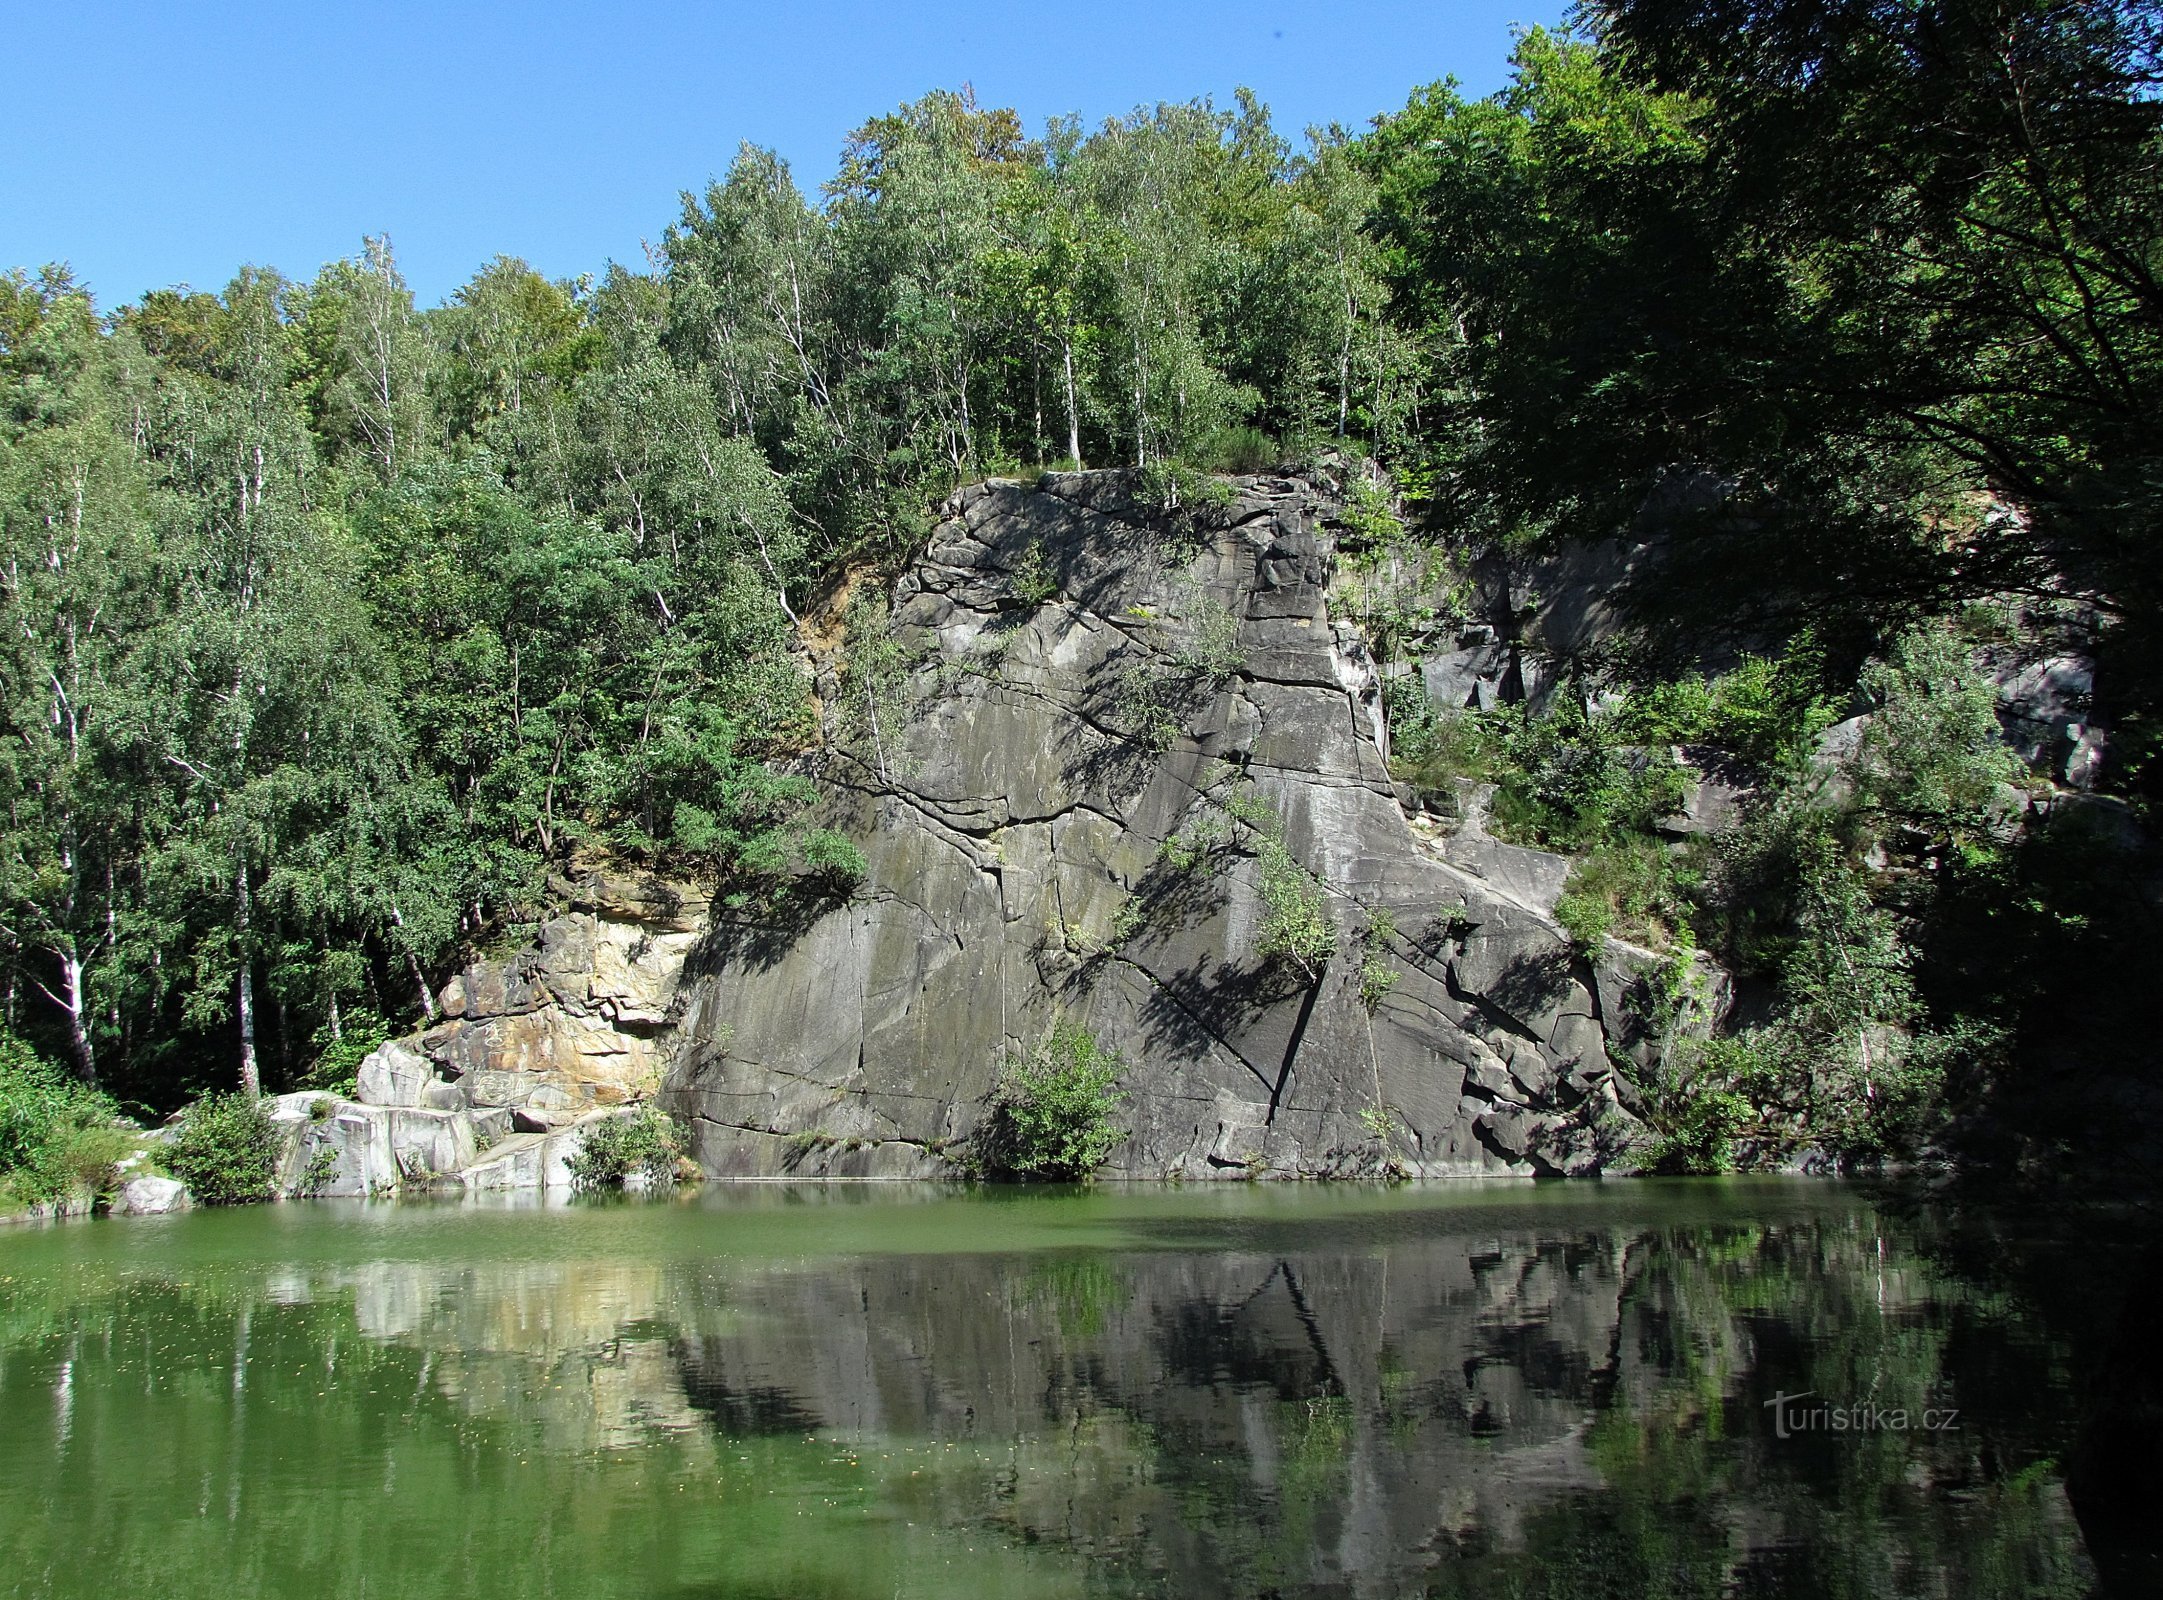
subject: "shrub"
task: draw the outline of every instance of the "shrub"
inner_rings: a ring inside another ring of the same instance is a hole
[[[1058,593],[1059,583],[1056,571],[1041,545],[1031,547],[1017,563],[1010,576],[1012,591],[1017,598],[1032,607],[1040,606]]]
[[[1232,829],[1230,818],[1210,812],[1197,819],[1193,824],[1166,838],[1159,847],[1159,858],[1173,871],[1183,874],[1200,872],[1214,861],[1218,853],[1231,843]]]
[[[650,1187],[671,1187],[677,1180],[687,1141],[675,1118],[653,1106],[645,1106],[629,1116],[611,1118],[590,1126],[580,1150],[566,1162],[576,1188],[591,1191],[620,1189],[633,1171],[642,1174]]]
[[[1387,489],[1363,476],[1355,476],[1346,483],[1340,519],[1354,535],[1356,543],[1372,546],[1388,546],[1402,539],[1406,531]]]
[[[1368,924],[1362,936],[1358,974],[1358,992],[1362,1004],[1371,1014],[1398,982],[1401,974],[1389,963],[1390,943],[1398,932],[1394,914],[1384,907],[1370,910]]]
[[[1804,763],[1820,735],[1838,719],[1838,713],[1822,691],[1823,664],[1815,639],[1806,630],[1778,660],[1749,656],[1733,671],[1713,681],[1707,739],[1768,769],[1795,769]]]
[[[1581,949],[1593,949],[1608,932],[1657,949],[1687,935],[1689,924],[1684,896],[1700,875],[1651,837],[1621,832],[1600,843],[1574,864],[1554,914]]]
[[[1131,738],[1141,747],[1159,756],[1170,749],[1185,729],[1178,704],[1188,682],[1183,675],[1146,662],[1128,667],[1119,682],[1118,715],[1132,726]]]
[[[1125,1103],[1114,1088],[1125,1064],[1116,1053],[1103,1048],[1088,1030],[1062,1020],[1026,1056],[1008,1063],[992,1093],[988,1115],[971,1152],[970,1166],[987,1176],[1064,1181],[1084,1181],[1103,1165],[1123,1136],[1115,1118]]]
[[[1912,818],[1948,823],[1973,818],[1986,808],[1997,786],[2021,776],[2018,761],[2002,743],[1993,688],[1972,666],[1966,647],[1942,628],[1924,625],[1900,636],[1884,660],[1874,661],[1863,670],[1861,687],[1878,705],[1852,762],[1859,795],[1865,803]]]
[[[24,1203],[52,1205],[82,1186],[100,1194],[115,1186],[114,1164],[133,1146],[133,1135],[115,1124],[116,1111],[110,1100],[36,1055],[24,1042],[0,1031],[0,1188]]]
[[[1604,898],[1574,888],[1563,892],[1554,905],[1554,915],[1579,951],[1586,952],[1596,949],[1611,929],[1614,918],[1613,908]]]
[[[1259,845],[1260,889],[1265,911],[1256,950],[1263,958],[1287,958],[1311,979],[1336,951],[1337,930],[1329,918],[1321,886],[1276,838],[1264,838]]]
[[[185,1110],[163,1155],[164,1163],[198,1203],[212,1205],[265,1201],[277,1197],[278,1134],[265,1101],[241,1092],[208,1094]]]
[[[1197,591],[1186,602],[1191,632],[1172,652],[1173,663],[1187,673],[1216,684],[1237,674],[1245,664],[1245,652],[1240,642],[1241,622],[1223,604]]]
[[[1742,1095],[1728,1090],[1710,1089],[1688,1095],[1666,1129],[1659,1134],[1650,1153],[1650,1165],[1655,1172],[1668,1175],[1712,1175],[1735,1170],[1734,1138],[1750,1121],[1752,1107]]]
[[[1417,673],[1384,681],[1382,690],[1393,775],[1427,792],[1442,792],[1456,779],[1490,780],[1500,775],[1504,734],[1519,714],[1512,709],[1489,713],[1439,705],[1428,695]]]
[[[1235,497],[1230,486],[1207,474],[1177,461],[1158,461],[1140,470],[1137,481],[1137,497],[1143,504],[1188,523],[1228,509]]]
[[[1260,429],[1249,425],[1233,425],[1217,429],[1204,440],[1197,453],[1199,461],[1211,471],[1240,474],[1264,472],[1278,466],[1282,457],[1276,442]]]

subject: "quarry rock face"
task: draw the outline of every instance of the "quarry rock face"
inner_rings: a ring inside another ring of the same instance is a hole
[[[444,1020],[402,1049],[427,1073],[455,1083],[464,1103],[477,1108],[503,1108],[522,1131],[543,1132],[566,1126],[597,1109],[649,1099],[659,1086],[680,973],[705,921],[705,897],[685,885],[592,872],[579,882],[564,880],[553,886],[574,908],[542,925],[535,944],[507,960],[477,962],[447,984],[441,997]],[[361,1098],[384,1104],[422,1104],[422,1100],[380,1099],[364,1075]]]
[[[1650,1058],[1655,957],[1611,941],[1592,957],[1574,947],[1552,915],[1567,863],[1424,818],[1409,823],[1384,762],[1376,673],[1357,632],[1329,614],[1338,507],[1326,483],[1293,476],[1233,479],[1228,502],[1171,512],[1139,502],[1130,476],[1095,472],[974,486],[953,498],[923,557],[892,585],[890,627],[905,666],[882,685],[829,672],[821,680],[830,740],[819,775],[836,798],[827,819],[863,846],[868,873],[849,897],[760,917],[719,907],[685,965],[661,1103],[691,1120],[698,1159],[715,1175],[937,1175],[978,1126],[1001,1066],[1065,1019],[1122,1056],[1125,1135],[1108,1177],[1589,1174],[1613,1159],[1635,1126],[1609,1060]],[[1333,931],[1333,951],[1273,951],[1287,857]],[[537,1014],[466,988],[497,1029],[467,1072],[526,1072],[501,1023]]]
[[[361,1062],[352,1099],[316,1091],[288,1093],[266,1102],[279,1142],[277,1186],[281,1194],[356,1197],[416,1189],[561,1190],[573,1186],[571,1164],[595,1128],[651,1099],[660,1085],[684,962],[706,922],[706,897],[687,885],[594,871],[550,886],[571,909],[543,924],[534,943],[502,959],[477,961],[444,987],[440,1022],[418,1035],[382,1044]]]

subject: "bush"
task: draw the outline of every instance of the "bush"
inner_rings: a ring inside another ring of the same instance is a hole
[[[14,1036],[0,1032],[0,1189],[21,1202],[51,1206],[83,1186],[95,1193],[108,1192],[116,1183],[115,1165],[134,1145],[133,1134],[116,1124],[113,1102],[40,1057]]]
[[[276,1198],[279,1139],[266,1102],[241,1092],[208,1094],[185,1110],[163,1155],[164,1164],[200,1204],[211,1205],[257,1202]]]
[[[1185,598],[1190,632],[1172,651],[1172,662],[1184,672],[1216,684],[1236,675],[1245,664],[1245,652],[1240,640],[1241,622],[1222,604],[1197,589]]]
[[[985,1176],[1082,1182],[1100,1168],[1124,1135],[1115,1120],[1125,1101],[1114,1090],[1125,1064],[1117,1054],[1100,1046],[1092,1033],[1076,1024],[1061,1021],[1024,1057],[1007,1065],[992,1093],[987,1118],[973,1146],[968,1164]]]
[[[1321,886],[1276,838],[1264,838],[1259,842],[1260,888],[1265,910],[1255,952],[1267,960],[1280,957],[1293,961],[1310,980],[1337,950],[1337,930],[1329,917]]]
[[[1143,504],[1190,527],[1228,509],[1235,498],[1231,487],[1206,473],[1176,461],[1158,461],[1141,469],[1136,480],[1137,499]]]
[[[641,1173],[651,1188],[669,1187],[675,1185],[687,1144],[678,1120],[654,1107],[646,1106],[629,1116],[612,1118],[589,1127],[581,1149],[567,1162],[575,1187],[589,1191],[621,1189],[632,1172]]]
[[[1734,670],[1711,679],[1687,676],[1671,682],[1633,688],[1611,717],[1620,741],[1637,744],[1709,743],[1767,771],[1792,771],[1804,765],[1819,736],[1838,716],[1823,692],[1823,656],[1813,636],[1805,630],[1778,659],[1747,655]]]
[[[1276,442],[1259,428],[1245,425],[1220,427],[1205,439],[1197,452],[1199,462],[1210,471],[1239,474],[1251,474],[1271,470],[1280,464],[1282,456]]]
[[[1589,952],[1597,949],[1613,925],[1614,909],[1605,899],[1572,887],[1558,898],[1554,907],[1554,916],[1580,952]],[[1574,884],[1577,874],[1574,870],[1571,878]]]
[[[1694,886],[1699,875],[1656,839],[1641,834],[1619,833],[1600,843],[1574,864],[1554,913],[1581,949],[1593,950],[1608,933],[1657,949],[1688,935],[1689,921],[1685,892]]]
[[[1183,734],[1184,724],[1181,708],[1191,680],[1186,675],[1172,668],[1141,662],[1127,668],[1119,681],[1117,715],[1132,726],[1131,738],[1140,747],[1159,756],[1169,750]]]
[[[1974,668],[1965,646],[1942,628],[1923,625],[1901,636],[1884,659],[1865,667],[1860,686],[1878,706],[1852,762],[1858,793],[1866,805],[1944,826],[1971,821],[1986,809],[1998,785],[2022,776],[2018,761],[2003,744],[1993,688]]]
[[[1358,972],[1358,990],[1361,1004],[1371,1015],[1398,982],[1400,975],[1390,963],[1390,946],[1398,931],[1394,914],[1386,908],[1373,908],[1368,915],[1368,925],[1361,939]]]
[[[1652,1147],[1649,1164],[1654,1172],[1666,1175],[1709,1175],[1729,1173],[1735,1169],[1734,1138],[1750,1121],[1752,1108],[1744,1096],[1728,1090],[1710,1089],[1690,1095]]]
[[[1042,545],[1032,545],[1016,565],[1010,576],[1012,591],[1018,599],[1031,607],[1041,606],[1059,593],[1059,579],[1055,568]]]

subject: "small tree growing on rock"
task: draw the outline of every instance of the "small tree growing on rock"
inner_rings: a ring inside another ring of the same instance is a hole
[[[1027,1054],[1008,1063],[992,1093],[987,1116],[972,1145],[966,1164],[980,1175],[996,1178],[1085,1181],[1101,1167],[1124,1136],[1115,1119],[1125,1103],[1114,1087],[1126,1065],[1117,1053],[1102,1047],[1089,1029],[1061,1020]]]
[[[1260,893],[1266,909],[1255,951],[1264,958],[1286,958],[1312,983],[1337,950],[1338,932],[1329,916],[1321,885],[1277,839],[1264,837],[1259,844]]]

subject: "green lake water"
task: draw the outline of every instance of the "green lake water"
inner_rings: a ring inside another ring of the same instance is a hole
[[[877,1186],[719,1187],[670,1201],[520,1207],[320,1202],[0,1232],[0,1589],[15,1596],[578,1597],[1206,1596],[2081,1595],[2141,1549],[2093,1549],[2069,1485],[2093,1402],[2079,1353],[2109,1312],[2062,1285],[2091,1282],[2027,1222],[1956,1215],[1842,1184],[1756,1181],[1345,1188],[1251,1186],[994,1192]]]

